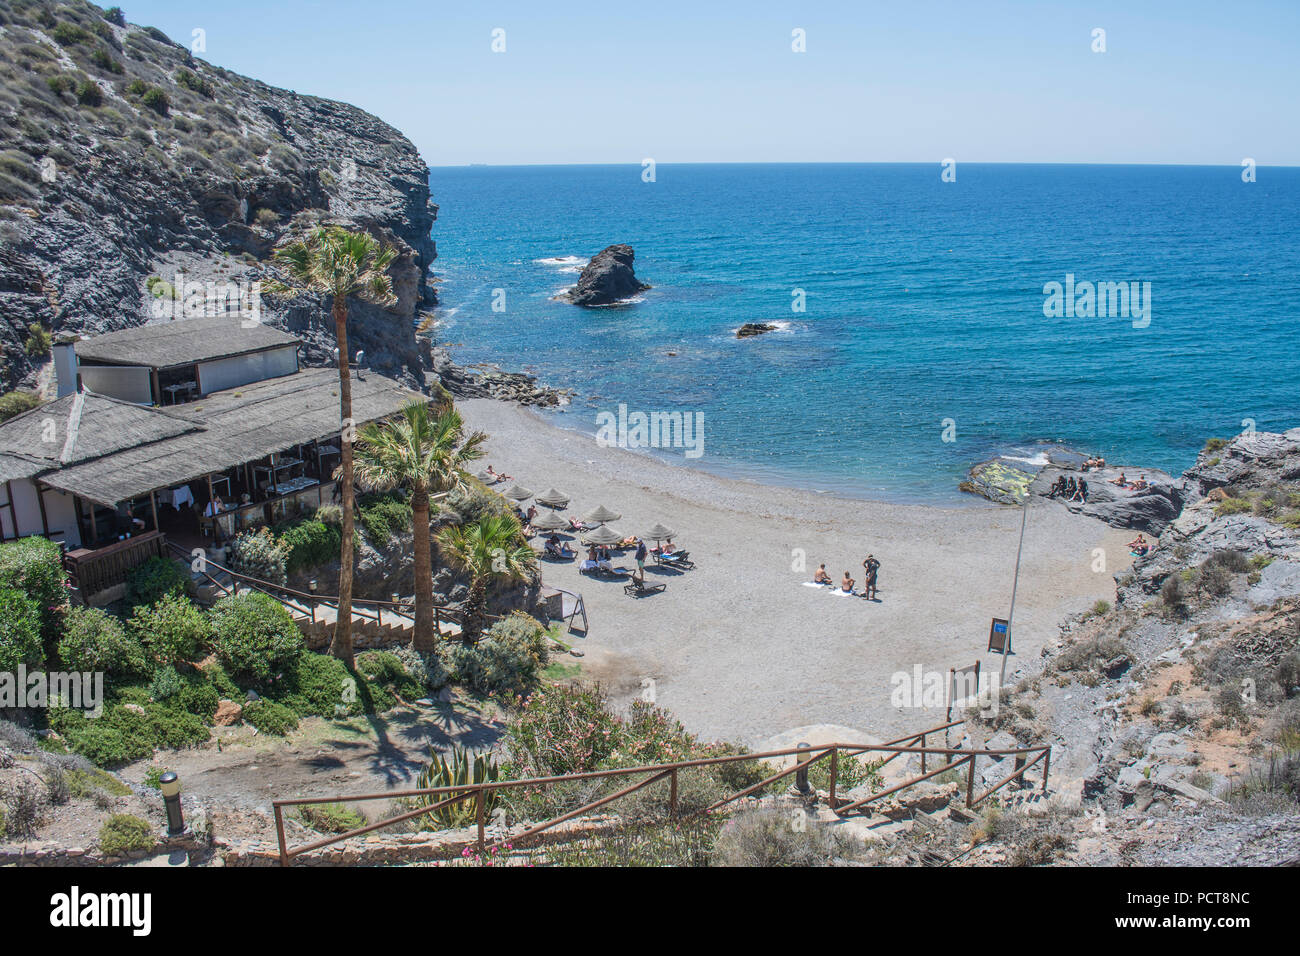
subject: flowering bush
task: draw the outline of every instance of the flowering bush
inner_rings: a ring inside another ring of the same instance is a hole
[[[287,580],[287,563],[291,548],[287,542],[277,539],[270,529],[264,527],[256,530],[243,532],[236,537],[231,547],[231,567],[236,573],[283,586]]]

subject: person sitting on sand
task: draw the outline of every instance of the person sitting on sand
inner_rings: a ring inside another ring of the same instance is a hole
[[[1129,542],[1130,551],[1135,554],[1141,556],[1146,554],[1151,548],[1150,543],[1145,539],[1143,534],[1141,532],[1134,541]]]
[[[864,597],[870,600],[875,598],[878,572],[880,567],[880,562],[870,553],[863,562],[864,572]]]
[[[814,583],[825,585],[833,585],[833,582],[826,569],[825,563],[821,563],[815,572],[814,577]]]
[[[855,582],[847,569],[843,575],[840,588],[843,593],[853,593],[855,588]]]

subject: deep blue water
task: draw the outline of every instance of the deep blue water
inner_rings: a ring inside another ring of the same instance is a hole
[[[1300,168],[1260,168],[1257,183],[1244,184],[1238,167],[959,165],[956,183],[944,183],[936,165],[659,165],[654,183],[642,182],[640,166],[438,168],[432,171],[441,301],[436,341],[458,344],[457,360],[527,370],[581,393],[558,423],[595,432],[597,412],[625,402],[631,410],[703,412],[706,453],[691,465],[782,484],[899,500],[953,501],[968,465],[993,453],[1034,453],[1040,442],[1058,442],[1118,461],[1181,471],[1208,436],[1236,434],[1248,417],[1262,430],[1300,426],[1299,278]],[[635,246],[637,275],[654,288],[625,307],[588,310],[552,300],[587,258],[614,241]],[[1138,329],[1129,317],[1045,317],[1044,283],[1064,281],[1068,272],[1077,280],[1151,283],[1150,325]],[[741,341],[732,332],[746,320],[789,323],[778,333]],[[795,288],[806,292],[806,312],[791,312]],[[493,289],[505,289],[505,312],[492,311]],[[956,441],[942,441],[944,419],[955,421]]]

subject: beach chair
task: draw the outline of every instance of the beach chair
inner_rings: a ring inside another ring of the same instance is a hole
[[[677,551],[666,555],[661,553],[655,553],[656,564],[668,567],[691,569],[695,567],[694,562],[689,559],[689,552],[685,551]]]
[[[634,579],[624,586],[624,593],[638,598],[652,594],[659,593],[665,591],[667,586],[666,583],[660,583],[649,585],[634,578]]]

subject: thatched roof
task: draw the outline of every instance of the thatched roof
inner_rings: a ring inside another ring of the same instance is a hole
[[[299,339],[289,333],[261,323],[252,323],[246,328],[242,319],[222,316],[179,320],[151,324],[95,336],[78,341],[75,350],[79,360],[164,369],[260,351],[300,343]]]
[[[170,487],[239,465],[254,462],[303,442],[338,439],[340,428],[337,369],[313,369],[211,394],[195,403],[168,408],[166,412],[142,407],[144,413],[181,421],[190,428],[181,433],[50,472],[40,479],[44,484],[110,506],[164,487]],[[352,380],[353,418],[357,425],[393,416],[409,401],[425,399],[384,376],[368,372],[364,379]]]
[[[44,471],[94,460],[124,450],[138,447],[200,429],[200,425],[169,413],[87,391],[63,397],[14,417],[0,425],[0,481],[31,477]]]

